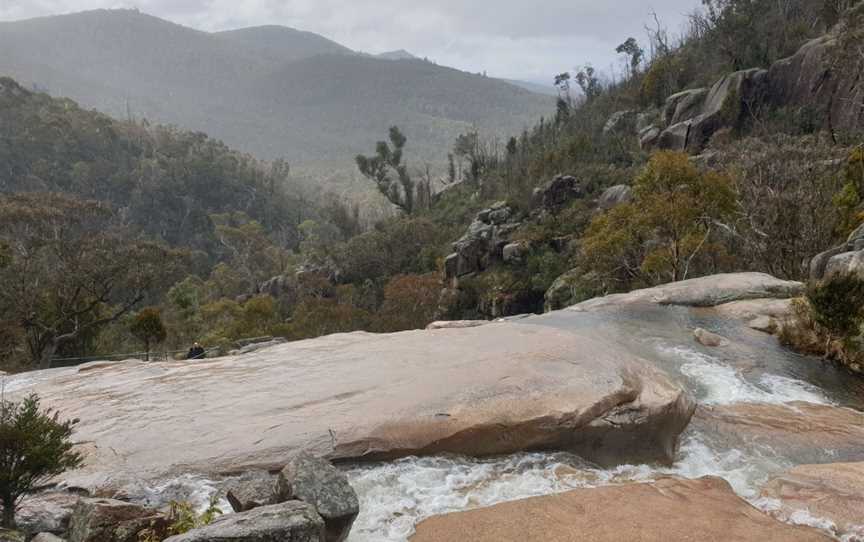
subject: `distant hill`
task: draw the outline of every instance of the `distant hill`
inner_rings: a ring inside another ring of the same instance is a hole
[[[419,58],[404,49],[398,49],[400,50],[391,51],[378,54],[377,57],[378,58],[389,60],[411,60]]]
[[[359,54],[321,36],[284,27],[268,26],[215,33],[200,32],[131,10],[99,10],[67,15],[0,23],[0,74],[10,75],[29,88],[46,89],[51,95],[71,97],[83,105],[123,118],[129,114],[204,132],[265,159],[284,157],[294,165],[349,169],[357,152],[369,152],[390,125],[398,124],[409,138],[409,153],[417,160],[443,161],[455,135],[472,128],[502,135],[517,133],[554,107],[550,99],[506,83],[417,60],[388,61],[384,58],[409,55],[399,50],[380,59]]]
[[[556,97],[558,96],[558,91],[553,85],[545,85],[527,81],[508,79],[500,79],[503,81],[534,93]]]

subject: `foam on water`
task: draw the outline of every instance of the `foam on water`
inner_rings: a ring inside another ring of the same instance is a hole
[[[692,349],[680,347],[660,349],[666,353],[673,355],[684,361],[679,370],[695,383],[701,394],[698,398],[699,402],[705,404],[728,404],[750,402],[780,404],[798,401],[822,404],[831,404],[830,400],[817,388],[803,381],[783,376],[768,374],[761,376],[757,384],[749,381],[734,367],[724,364],[715,358]]]

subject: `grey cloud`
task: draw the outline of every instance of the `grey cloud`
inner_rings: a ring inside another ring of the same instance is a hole
[[[496,0],[135,0],[0,0],[0,21],[99,8],[130,7],[186,25],[206,30],[217,30],[264,24],[279,24],[319,33],[354,49],[373,52],[403,48],[441,63],[470,71],[488,71],[491,75],[549,81],[552,74],[589,62],[604,70],[617,62],[613,47],[631,35],[643,41],[651,12],[656,12],[672,33],[679,29],[687,14],[698,7],[698,0],[655,0],[649,3],[638,0],[599,1],[595,0],[547,0],[535,3]]]

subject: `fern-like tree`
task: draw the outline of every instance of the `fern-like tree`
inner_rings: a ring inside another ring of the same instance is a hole
[[[16,402],[0,399],[0,503],[3,507],[2,523],[5,528],[14,528],[16,510],[22,499],[52,478],[68,470],[80,466],[82,458],[73,448],[71,438],[76,420],[61,421],[59,414],[51,409],[41,409],[38,396],[32,395],[22,401]]]
[[[161,317],[161,313],[159,309],[154,307],[149,307],[142,310],[134,317],[130,326],[130,333],[144,344],[148,360],[149,361],[151,345],[164,342],[167,337],[167,331]]]
[[[379,190],[389,201],[407,214],[412,214],[415,209],[415,184],[408,172],[407,167],[403,162],[403,152],[407,139],[395,125],[389,129],[389,141],[377,141],[375,155],[370,156],[358,155],[355,159],[359,170],[363,175],[374,182]]]

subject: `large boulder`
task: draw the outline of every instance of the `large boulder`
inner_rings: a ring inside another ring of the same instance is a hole
[[[696,429],[716,435],[731,449],[753,447],[783,451],[783,456],[798,463],[850,462],[864,461],[864,413],[847,408],[803,402],[796,402],[787,404],[739,403],[728,405],[700,405],[691,425]]]
[[[32,542],[66,542],[65,540],[51,533],[39,533],[29,541]]]
[[[731,73],[724,76],[713,85],[710,90],[698,89],[676,94],[670,97],[664,110],[664,115],[669,127],[660,134],[658,142],[659,148],[675,150],[686,150],[692,153],[698,153],[706,146],[712,136],[720,129],[736,127],[765,101],[765,97],[768,87],[768,71],[755,68]]]
[[[501,542],[590,540],[594,542],[632,541],[647,542],[685,542],[694,541],[827,542],[831,538],[811,528],[784,524],[758,510],[737,496],[723,479],[710,477],[689,480],[666,477],[652,482],[576,490],[562,494],[512,501],[486,508],[438,516],[422,521],[411,538],[411,542],[438,542],[464,540],[475,542]]]
[[[501,260],[503,256],[503,249],[509,242],[510,235],[518,227],[519,223],[515,221],[515,212],[504,202],[497,202],[493,206],[478,213],[463,236],[453,244],[454,253],[448,256],[445,260],[444,270],[446,279],[453,279],[484,270],[493,262]]]
[[[184,534],[168,538],[163,542],[275,542],[279,541],[302,542],[325,542],[324,533],[324,523],[312,505],[298,501],[290,501],[284,503],[260,507],[247,512],[221,516],[205,527],[192,530]]]
[[[853,275],[864,279],[864,225],[857,228],[850,234],[845,243],[829,249],[817,255],[810,261],[809,270],[810,279],[816,281],[824,280],[841,275]]]
[[[244,512],[260,507],[276,503],[276,480],[268,473],[263,472],[259,473],[248,473],[236,481],[231,483],[226,494],[226,498],[235,512]]]
[[[672,95],[667,98],[661,115],[663,120],[667,126],[671,126],[680,122],[686,121],[699,115],[709,90],[705,88],[698,88],[696,89],[686,90]]]
[[[686,280],[623,294],[615,294],[590,300],[571,307],[572,310],[588,311],[607,306],[618,306],[639,303],[654,303],[662,305],[672,305],[696,307],[714,307],[736,301],[767,299],[786,299],[796,297],[803,293],[804,285],[799,282],[782,280],[763,273],[744,272],[715,275]]]
[[[167,527],[167,519],[160,513],[132,503],[109,499],[95,499],[88,498],[79,500],[71,516],[68,534],[69,542],[138,542],[140,533],[146,529],[152,529],[156,532],[164,532]]]
[[[605,190],[597,201],[598,209],[604,211],[621,204],[628,202],[631,198],[631,188],[627,185],[615,185]]]
[[[71,516],[74,509],[81,497],[72,493],[60,492],[47,492],[31,496],[22,501],[16,513],[16,521],[18,528],[30,535],[42,533],[64,534],[68,529]]]
[[[864,67],[864,59],[855,48],[854,41],[843,35],[847,30],[846,24],[841,24],[831,33],[806,43],[791,57],[775,62],[769,70],[770,94],[772,105],[790,107],[808,110],[810,117],[820,120],[824,126],[841,133],[860,133],[864,128],[864,83],[860,75]],[[860,4],[855,9],[860,17],[864,9]]]
[[[302,452],[294,457],[279,474],[277,485],[277,493],[280,501],[299,500],[311,504],[325,521],[326,542],[341,542],[346,539],[359,512],[359,503],[357,495],[349,483],[346,476],[328,461]]]
[[[528,318],[478,327],[433,332],[421,330],[390,334],[349,333],[278,345],[252,355],[213,359],[201,364],[166,362],[120,364],[81,375],[67,368],[30,376],[17,393],[38,392],[46,403],[79,420],[75,438],[95,443],[86,453],[86,468],[63,474],[58,481],[84,488],[114,487],[134,480],[160,480],[179,473],[195,472],[207,475],[254,470],[277,470],[284,466],[284,458],[303,450],[334,460],[383,460],[415,455],[450,453],[485,456],[540,449],[567,449],[606,465],[634,462],[673,462],[679,436],[695,408],[689,394],[645,358],[646,350],[635,351],[616,340],[614,333],[598,334],[593,325],[574,325],[565,330],[538,319]],[[107,401],[125,406],[105,413]]]
[[[533,197],[535,206],[549,212],[555,212],[575,200],[584,198],[588,193],[588,183],[573,176],[558,175],[551,181],[542,186],[535,189]]]
[[[864,463],[838,463],[798,466],[771,479],[763,488],[761,494],[763,500],[761,504],[770,514],[784,521],[796,521],[808,520],[828,526],[837,538],[848,542],[864,540]]]

